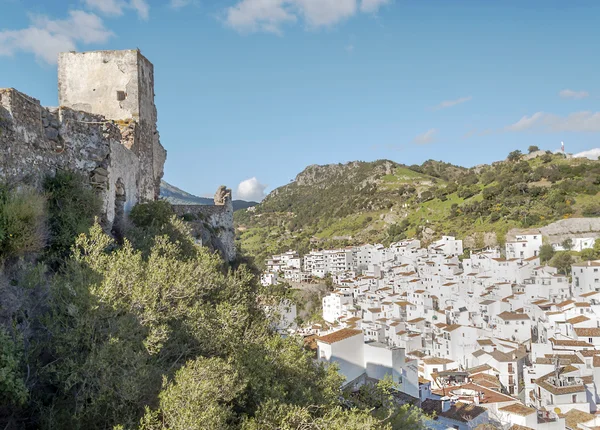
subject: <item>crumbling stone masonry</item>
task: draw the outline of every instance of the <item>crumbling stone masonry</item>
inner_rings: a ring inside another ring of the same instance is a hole
[[[225,260],[230,262],[236,260],[235,237],[235,232],[233,224],[233,207],[231,190],[222,185],[215,194],[214,199],[215,205],[173,205],[175,213],[188,222],[194,236],[200,244],[219,251]]]
[[[136,203],[158,199],[166,152],[161,144],[157,128],[157,111],[154,102],[154,66],[137,50],[120,51],[70,52],[60,54],[58,64],[58,82],[59,108],[42,107],[39,101],[14,89],[0,89],[0,181],[40,186],[44,178],[60,169],[67,169],[81,173],[101,195],[103,204],[102,223],[118,234],[126,215]],[[233,219],[229,212],[231,198],[222,196],[218,207],[204,207],[198,211],[212,212],[207,223],[214,230],[233,231]],[[228,257],[235,256],[233,241],[221,234],[224,252]]]

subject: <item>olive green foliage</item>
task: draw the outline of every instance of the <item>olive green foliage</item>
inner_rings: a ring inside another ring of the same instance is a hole
[[[294,182],[278,189],[252,211],[237,211],[234,216],[238,228],[238,244],[245,253],[255,256],[259,265],[270,255],[292,249],[304,254],[314,248],[328,248],[378,242],[385,244],[406,238],[418,236],[423,227],[432,228],[437,234],[453,232],[462,239],[475,232],[493,232],[501,239],[512,228],[539,227],[561,219],[586,216],[597,216],[600,210],[600,162],[581,158],[567,159],[559,154],[545,154],[525,161],[518,151],[507,161],[470,169],[430,160],[421,165],[405,166],[391,162],[393,173],[383,168],[385,161],[349,164],[332,171],[331,167],[310,167],[301,175],[310,177],[310,181]]]
[[[101,201],[92,188],[86,185],[89,181],[78,174],[70,171],[58,171],[54,177],[48,177],[44,183],[44,189],[48,198],[49,228],[50,242],[47,251],[47,258],[53,263],[57,263],[67,256],[78,234],[87,232],[93,223],[95,218],[100,213]]]
[[[18,342],[15,342],[10,334],[0,326],[0,410],[5,406],[20,406],[24,404],[29,396],[25,384],[22,369],[22,352],[18,346]]]
[[[369,407],[373,408],[373,415],[385,423],[389,423],[390,427],[395,430],[424,430],[428,428],[427,424],[430,418],[423,414],[421,410],[408,404],[398,407],[392,391],[397,387],[390,374],[386,376],[376,384],[366,384],[360,387],[359,392],[349,397],[350,403],[355,407],[361,410]]]
[[[343,379],[334,367],[315,362],[311,353],[305,350],[301,339],[293,337],[283,338],[271,331],[271,323],[257,303],[285,298],[287,292],[260,288],[254,274],[243,265],[225,271],[221,259],[191,241],[172,240],[168,233],[152,237],[150,249],[139,249],[127,238],[119,245],[96,224],[86,233],[80,234],[57,272],[47,274],[50,285],[45,312],[35,322],[41,335],[35,339],[37,345],[26,358],[1,333],[0,374],[0,394],[22,404],[18,419],[34,428],[105,429],[165,429],[294,428],[297,423],[315,428],[386,428],[383,418],[371,413],[372,406],[365,405],[343,408],[341,386]],[[132,228],[144,232],[177,232],[183,238],[182,221],[165,212],[160,224],[149,217]],[[24,368],[31,369],[31,378],[36,381],[28,395],[22,381]],[[0,425],[4,423],[0,407]]]
[[[541,263],[546,263],[551,260],[555,253],[554,249],[553,249],[552,245],[548,244],[544,244],[540,247],[539,254],[539,255]]]
[[[571,265],[575,262],[570,252],[565,251],[563,252],[557,252],[552,258],[549,263],[552,266],[558,269],[562,273],[569,276],[571,269]]]
[[[47,237],[46,220],[46,203],[43,196],[28,188],[11,188],[7,186],[0,186],[0,260],[12,257],[17,257],[29,252],[38,252],[45,246]]]
[[[519,160],[522,156],[522,152],[520,150],[516,150],[509,153],[508,157],[507,157],[509,161],[515,162]]]
[[[532,145],[528,147],[528,153],[532,153],[540,150],[538,146]]]
[[[190,235],[189,229],[184,222],[185,219],[179,219],[174,213],[171,204],[166,201],[160,200],[136,205],[132,210],[129,216],[132,225],[126,234],[127,237],[137,249],[140,249],[145,256],[149,253],[153,246],[157,237],[166,236],[173,242],[182,248],[183,255],[189,256],[195,254],[195,247],[194,242]]]
[[[219,358],[199,358],[189,362],[176,373],[174,381],[170,382],[164,381],[162,391],[159,396],[160,404],[158,411],[152,411],[148,409],[143,419],[140,428],[145,430],[166,429],[187,429],[191,430],[210,429],[218,430],[230,428],[234,421],[235,414],[232,408],[233,401],[240,395],[245,384],[240,378],[233,365]]]

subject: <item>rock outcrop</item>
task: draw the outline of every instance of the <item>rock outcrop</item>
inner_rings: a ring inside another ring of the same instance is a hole
[[[175,213],[180,216],[189,223],[193,234],[198,243],[219,252],[226,261],[231,262],[235,260],[237,256],[235,245],[235,231],[233,225],[233,214],[232,191],[224,186],[220,186],[216,192],[214,198],[215,206],[203,205],[173,205]]]

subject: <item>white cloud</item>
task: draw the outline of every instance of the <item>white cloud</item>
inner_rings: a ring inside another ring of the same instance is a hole
[[[108,15],[112,15],[119,16],[123,14],[123,9],[126,4],[123,0],[84,0],[85,4],[88,8],[96,10],[101,13]]]
[[[265,191],[268,185],[261,184],[256,177],[254,177],[243,181],[238,185],[236,198],[248,201],[255,201],[259,202],[263,200],[265,196]]]
[[[131,0],[130,6],[137,11],[139,17],[145,20],[149,19],[149,6],[146,0]]]
[[[455,106],[459,104],[461,104],[471,100],[473,96],[466,96],[468,97],[463,97],[453,100],[442,101],[442,102],[433,108],[433,110],[438,110],[447,108]]]
[[[190,4],[192,0],[170,0],[170,7],[174,8],[175,9],[179,9],[184,7]]]
[[[586,91],[576,91],[569,89],[565,89],[559,92],[559,96],[562,98],[569,99],[581,99],[585,98],[589,96],[589,93]]]
[[[589,150],[578,153],[573,155],[575,157],[588,158],[592,160],[599,160],[600,158],[600,148],[594,148]]]
[[[437,130],[435,129],[430,129],[424,133],[419,135],[414,138],[413,143],[421,145],[432,143],[434,142],[436,138]]]
[[[356,0],[293,0],[293,1],[304,17],[309,26],[314,27],[329,26],[337,23],[352,16],[356,13],[357,7]]]
[[[391,2],[391,0],[362,0],[360,7],[360,11],[367,13],[373,13],[378,11],[380,7]]]
[[[309,28],[329,27],[350,18],[360,11],[366,13],[376,12],[382,5],[390,2],[390,0],[238,0],[236,4],[225,10],[225,21],[227,25],[240,32],[244,33],[260,31],[281,34],[283,25],[297,22],[303,20]]]
[[[348,53],[352,53],[353,52],[355,48],[354,45],[350,44],[346,46],[345,49]]]
[[[600,112],[580,111],[564,116],[548,113],[538,112],[530,116],[525,116],[515,123],[506,127],[505,131],[519,132],[529,130],[549,133],[564,132],[600,132]]]
[[[119,16],[123,14],[125,9],[134,9],[142,19],[147,20],[149,16],[149,6],[146,0],[128,0],[130,1],[122,0],[84,0],[86,6],[101,13],[106,15]],[[185,1],[183,0],[171,0],[174,1]]]
[[[240,32],[250,32],[261,31],[279,34],[281,32],[280,27],[283,23],[296,21],[296,16],[290,9],[287,0],[243,0],[236,5],[227,9],[227,16],[226,21],[228,25]]]
[[[114,34],[105,28],[101,19],[93,14],[78,10],[69,11],[69,17],[63,20],[53,20],[45,16],[32,16],[31,24],[28,28],[17,30],[6,30],[0,31],[0,55],[12,55],[17,52],[21,51],[34,54],[36,58],[51,64],[55,64],[59,52],[76,50],[78,43],[91,44],[104,43]]]

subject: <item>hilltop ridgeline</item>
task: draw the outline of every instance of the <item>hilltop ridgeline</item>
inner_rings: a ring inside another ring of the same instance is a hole
[[[561,219],[600,216],[598,197],[600,190],[600,161],[538,151],[527,156],[514,151],[507,160],[468,168],[430,159],[420,165],[407,166],[387,160],[321,166],[311,165],[298,175],[294,181],[273,191],[262,203],[250,210],[238,211],[235,216],[239,245],[244,252],[259,258],[291,248],[304,252],[313,247],[331,247],[373,242],[389,243],[408,237],[416,237],[427,242],[444,233],[464,239],[466,248],[475,248],[502,243],[507,232],[513,228],[540,227]]]

